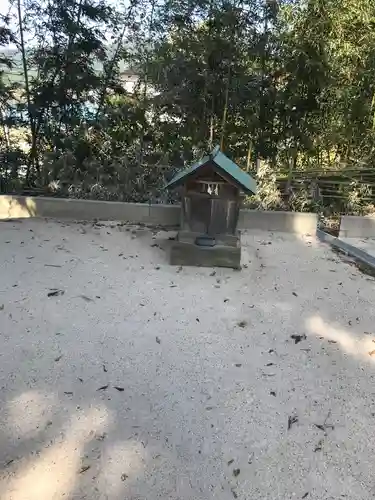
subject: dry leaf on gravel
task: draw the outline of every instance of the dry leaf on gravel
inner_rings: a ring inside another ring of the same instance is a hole
[[[51,289],[50,293],[49,291],[47,295],[49,297],[61,296],[65,293],[64,290],[58,289]]]

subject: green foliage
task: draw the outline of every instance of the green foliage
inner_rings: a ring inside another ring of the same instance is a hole
[[[284,208],[280,191],[277,184],[276,173],[274,168],[268,161],[261,161],[258,166],[257,177],[257,181],[258,191],[256,195],[252,197],[248,201],[249,204],[254,205],[258,208],[265,210],[276,210]]]
[[[163,187],[166,177],[218,143],[244,168],[254,171],[257,163],[260,191],[253,203],[263,208],[365,212],[373,203],[371,171],[375,156],[375,4],[370,0],[261,0],[188,0],[133,0],[116,5],[104,0],[15,0],[9,15],[0,20],[0,46],[14,46],[0,57],[0,187],[1,191],[18,190],[25,186],[48,189],[63,195],[142,201],[166,199]],[[327,172],[337,172],[336,189],[318,199],[307,182],[295,183],[304,173],[317,186]],[[124,86],[123,68],[131,69],[140,79],[132,92]],[[350,166],[357,174],[347,179],[345,172]],[[362,166],[368,166],[365,180],[360,173]]]

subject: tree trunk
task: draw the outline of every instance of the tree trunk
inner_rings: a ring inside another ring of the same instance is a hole
[[[25,45],[24,41],[23,24],[21,5],[21,0],[17,0],[17,7],[19,27],[20,34],[21,52],[23,69],[25,84],[26,97],[29,121],[31,135],[31,139],[30,162],[28,163],[26,175],[26,184],[30,181],[31,169],[34,168],[39,178],[40,176],[39,166],[37,160],[37,138],[34,114],[32,108],[28,75],[27,61]]]
[[[222,151],[224,149],[224,145],[225,129],[227,117],[228,110],[229,90],[230,82],[230,78],[231,68],[229,64],[228,68],[227,79],[225,94],[225,101],[222,119],[221,130],[220,147]]]
[[[96,122],[99,116],[107,94],[107,90],[108,84],[113,74],[114,67],[121,47],[124,35],[125,35],[126,25],[124,25],[123,29],[118,39],[116,49],[105,76],[101,93],[99,98],[99,102],[95,117]]]
[[[251,140],[249,141],[247,157],[247,162],[246,171],[249,172],[250,170],[251,157],[252,147],[252,142]]]
[[[144,139],[146,132],[146,107],[148,84],[149,62],[149,48],[151,43],[152,37],[152,33],[154,18],[155,4],[156,0],[152,0],[149,28],[149,33],[147,46],[146,57],[146,68],[144,81],[143,100],[143,110],[144,114],[143,117],[143,121],[141,129],[141,133],[142,135],[140,139],[140,164],[142,164],[144,156]]]
[[[214,107],[215,109],[214,102],[214,98],[212,95],[211,108],[210,118],[209,133],[209,139],[208,144],[209,150],[212,150],[213,146],[214,136]]]

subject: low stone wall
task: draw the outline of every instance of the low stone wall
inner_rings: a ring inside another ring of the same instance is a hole
[[[179,225],[180,216],[180,207],[171,205],[132,203],[113,202],[90,200],[37,197],[12,196],[4,195],[0,197],[0,219],[11,218],[44,217],[62,219],[64,218],[78,220],[110,220],[127,221],[137,223],[159,224],[169,226]]]
[[[269,231],[275,231],[302,234],[315,234],[318,220],[317,215],[312,213],[287,212],[283,211],[269,211],[247,210],[241,210],[239,222],[239,228],[246,229],[259,229]]]
[[[171,205],[112,202],[89,200],[53,198],[43,197],[32,197],[0,195],[0,219],[38,217],[44,217],[61,219],[65,218],[77,220],[113,220],[169,226],[178,226],[180,219],[180,207],[176,205]],[[269,231],[276,231],[305,234],[315,234],[317,223],[317,215],[309,213],[263,211],[252,210],[241,210],[239,222],[239,229],[257,229]]]
[[[341,216],[341,221],[339,237],[342,238],[362,238],[366,237],[373,238],[375,237],[375,217],[371,216],[347,216],[343,215],[345,216]]]

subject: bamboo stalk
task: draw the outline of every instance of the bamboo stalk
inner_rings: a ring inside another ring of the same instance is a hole
[[[224,143],[225,129],[227,117],[228,108],[229,92],[230,78],[231,68],[229,63],[228,67],[227,80],[226,85],[225,98],[225,102],[222,119],[221,130],[220,147],[222,151],[224,148]]]

